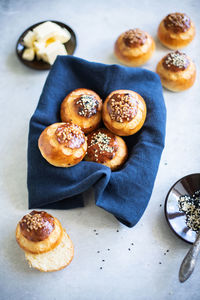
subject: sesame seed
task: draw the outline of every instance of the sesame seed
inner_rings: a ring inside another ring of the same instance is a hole
[[[183,70],[188,66],[189,62],[187,57],[185,53],[181,53],[180,51],[176,51],[168,54],[164,59],[163,63],[165,68],[170,69],[173,67],[177,68],[179,70]]]
[[[108,102],[108,106],[110,106],[110,109],[109,113],[111,120],[114,120],[121,123],[125,121],[130,121],[136,116],[138,108],[138,102],[136,98],[135,98],[130,94],[121,94],[115,93],[117,94],[113,94],[111,98]]]
[[[146,41],[147,40],[147,36],[145,32],[137,28],[135,29],[131,29],[127,31],[123,34],[123,40],[126,45],[126,46],[130,47],[134,47],[143,45]]]
[[[176,33],[183,32],[187,31],[190,26],[191,26],[191,22],[189,17],[186,14],[182,13],[171,13],[173,14],[169,14],[164,20],[164,24],[167,29],[171,29],[172,30]]]
[[[179,210],[185,213],[185,221],[187,226],[192,230],[196,232],[198,232],[200,228],[200,190],[197,190],[192,196],[186,195],[180,196],[179,201],[178,199]],[[169,251],[170,250],[166,251],[169,252]]]
[[[74,147],[78,148],[84,143],[85,139],[84,134],[79,126],[72,123],[67,123],[58,127],[55,133],[58,141],[61,144],[66,144],[66,146],[68,146],[72,144],[74,145]]]
[[[111,138],[107,134],[100,132],[96,133],[98,134],[94,133],[91,139],[91,143],[90,144],[88,147],[89,148],[94,145],[98,145],[100,151],[113,152],[114,150],[114,148],[110,146],[109,145]],[[96,148],[95,151],[95,157],[98,157],[98,153],[97,155],[98,150]]]
[[[77,105],[82,107],[78,109],[78,114],[81,116],[89,118],[93,115],[96,114],[98,107],[99,103],[97,99],[92,95],[81,95],[75,103]]]

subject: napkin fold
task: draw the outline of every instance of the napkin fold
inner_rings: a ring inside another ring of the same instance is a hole
[[[30,126],[28,142],[28,176],[29,208],[43,208],[68,209],[84,206],[82,193],[91,187],[94,187],[96,205],[111,213],[121,222],[130,227],[134,226],[138,222],[145,210],[150,199],[159,164],[162,151],[164,147],[166,118],[166,110],[159,76],[153,72],[139,68],[133,68],[116,65],[107,65],[88,61],[72,56],[59,56],[52,68],[48,76],[37,107],[30,121]],[[41,133],[48,125],[60,121],[60,105],[68,93],[77,88],[85,88],[93,90],[104,100],[111,91],[119,89],[129,89],[137,92],[144,98],[147,106],[147,117],[144,126],[137,134],[124,138],[128,146],[129,158],[121,170],[113,172],[107,167],[96,163],[83,161],[71,168],[60,168],[50,165],[42,156],[38,148],[38,139]]]

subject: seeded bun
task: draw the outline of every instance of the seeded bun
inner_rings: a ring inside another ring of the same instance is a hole
[[[21,220],[17,225],[16,232],[16,239],[20,247],[24,250],[28,252],[37,254],[40,253],[44,253],[49,251],[55,248],[60,242],[62,238],[63,234],[63,230],[61,225],[59,221],[55,218],[43,211],[32,211],[32,212],[24,216]]]
[[[146,105],[144,99],[137,93],[131,90],[116,90],[109,94],[105,101],[103,105],[103,111],[102,115],[103,121],[106,127],[112,132],[117,135],[122,136],[128,136],[134,134],[139,131],[142,127],[146,118]]]
[[[81,88],[75,90],[68,94],[64,100],[61,105],[61,111],[60,113],[62,122],[72,122],[75,124],[79,125],[84,133],[89,133],[98,128],[101,119],[102,101],[98,95],[94,91],[87,89]]]
[[[171,49],[175,50],[180,49],[185,47],[194,39],[195,35],[195,27],[193,23],[189,17],[186,14],[182,13],[174,13],[167,15],[161,22],[158,29],[158,37],[161,43],[168,48]]]
[[[131,29],[121,34],[116,41],[114,49],[114,53],[117,59],[124,65],[136,67],[144,64],[150,59],[153,54],[155,50],[155,43],[151,36],[147,33],[139,29]]]
[[[85,136],[80,127],[72,123],[54,123],[46,128],[41,134],[38,141],[38,146],[41,153],[44,158],[51,164],[57,167],[70,167],[75,165],[79,163],[84,157],[87,150],[87,141]]]
[[[64,268],[68,265],[69,265],[73,258],[74,254],[74,248],[71,240],[65,231],[64,232],[62,239],[60,243],[57,247],[50,251],[46,253],[38,254],[34,254],[27,252],[25,252],[25,257],[28,262],[30,267],[38,269],[39,271],[46,272],[51,272],[60,270]]]
[[[123,139],[118,136],[115,135],[104,128],[102,128],[93,132],[88,135],[88,149],[86,157],[85,155],[85,160],[88,161],[100,163],[108,167],[113,171],[119,169],[125,162],[127,158],[128,154],[128,152],[126,144]]]
[[[194,84],[196,77],[196,69],[195,65],[189,57],[185,54],[181,52],[177,51],[175,52],[171,52],[161,59],[157,66],[156,71],[160,77],[162,85],[166,88],[172,91],[176,92],[183,91],[189,88]]]
[[[67,266],[71,261],[73,257],[74,253],[74,248],[72,242],[67,234],[63,229],[58,219],[49,214],[44,211],[32,211],[32,212],[24,216],[17,225],[16,234],[16,239],[19,245],[25,252],[25,256],[30,266],[44,272],[48,272],[60,270]]]

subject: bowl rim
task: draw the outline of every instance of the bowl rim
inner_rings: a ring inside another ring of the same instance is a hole
[[[172,190],[176,185],[177,184],[184,179],[188,177],[198,175],[200,176],[200,173],[193,173],[186,175],[181,178],[174,183],[169,190],[165,198],[164,211],[166,220],[170,228],[176,236],[177,236],[182,240],[187,243],[192,244],[194,243],[192,242],[191,242],[185,239],[177,233],[169,221],[168,217],[167,216],[167,204],[169,196]]]

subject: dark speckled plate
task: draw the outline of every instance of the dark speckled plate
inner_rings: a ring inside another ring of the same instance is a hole
[[[165,202],[165,215],[168,223],[171,228],[180,238],[189,243],[193,244],[196,238],[196,233],[190,229],[186,226],[185,218],[185,214],[184,213],[179,211],[178,203],[179,197],[183,195],[187,195],[192,196],[196,191],[200,189],[200,173],[195,173],[197,174],[191,174],[184,177],[179,180],[172,186],[167,195]]]
[[[51,21],[66,29],[70,32],[71,36],[71,39],[66,43],[64,45],[69,55],[73,55],[74,52],[76,48],[77,43],[76,40],[76,36],[73,30],[67,25],[61,22],[56,21],[52,20],[47,20],[35,24],[31,26],[22,33],[17,42],[16,48],[16,52],[18,57],[22,63],[29,67],[33,69],[40,70],[49,70],[51,67],[51,65],[41,60],[38,61],[36,58],[32,61],[23,60],[22,55],[25,48],[23,44],[23,39],[29,30],[32,30],[37,26],[47,21]]]

